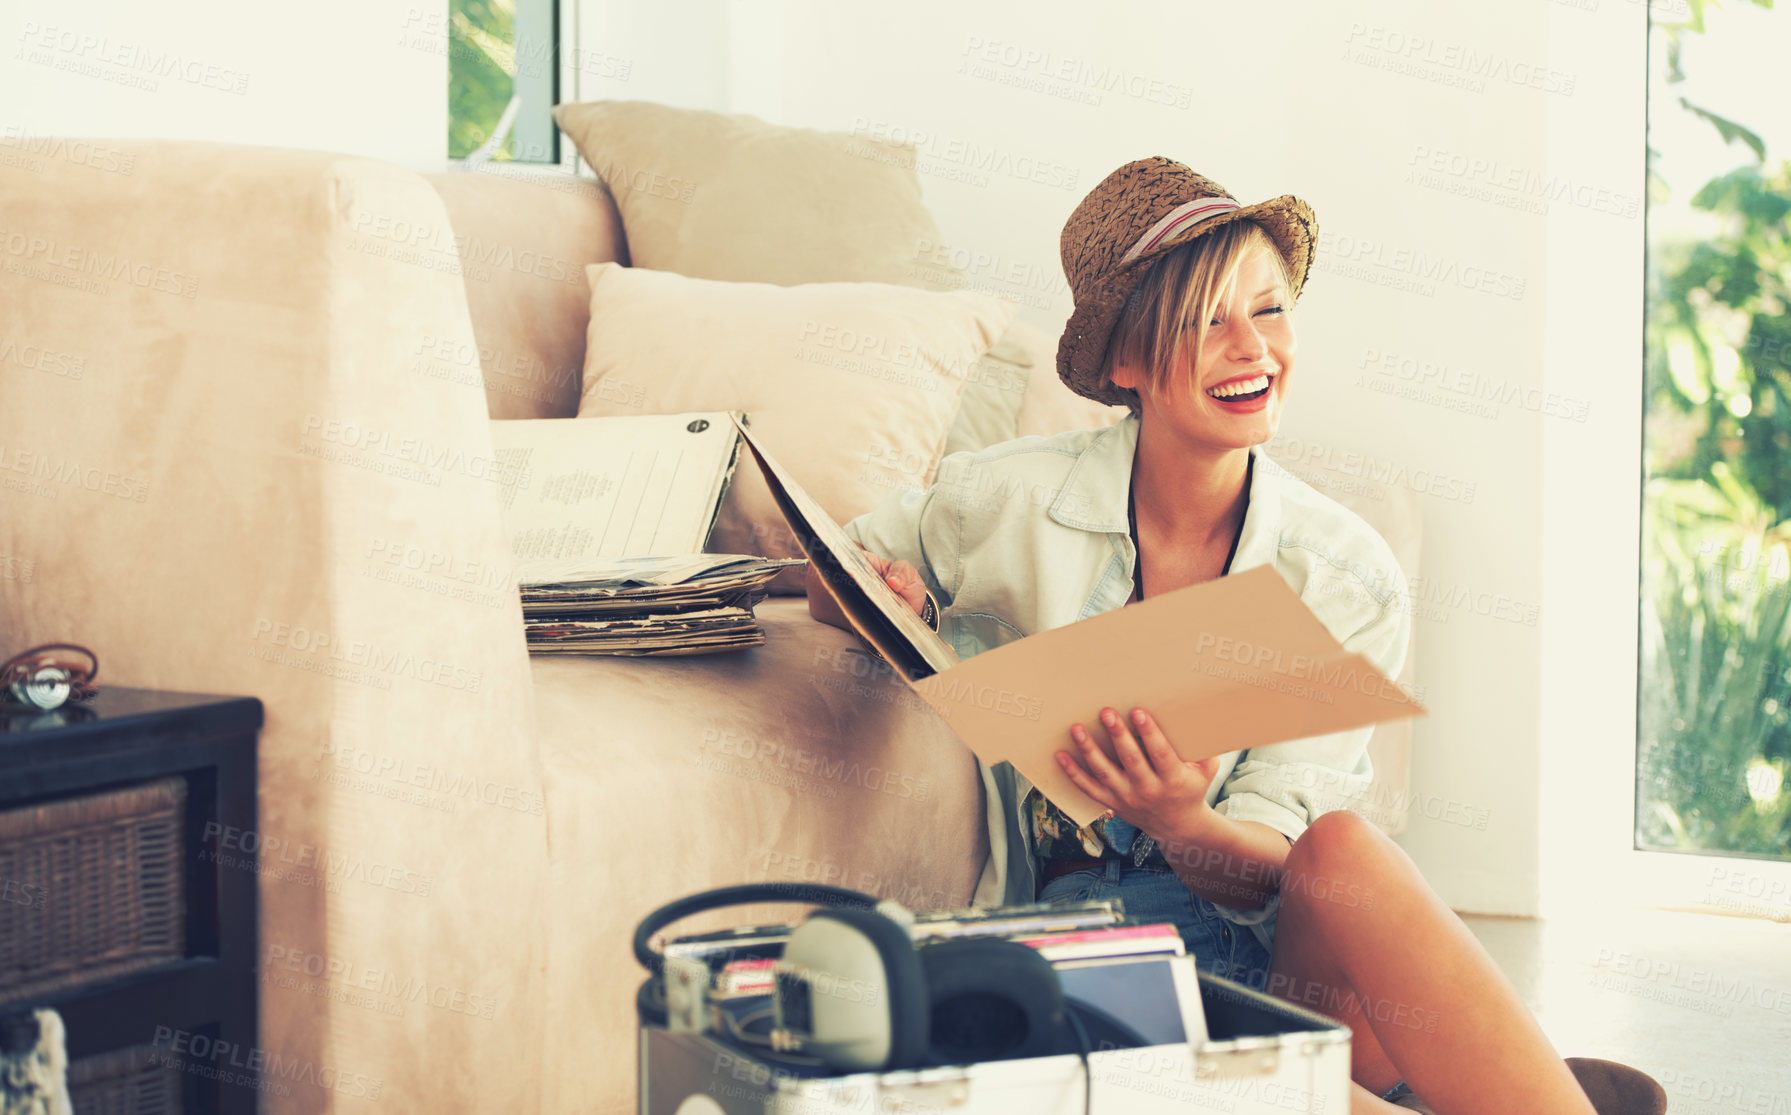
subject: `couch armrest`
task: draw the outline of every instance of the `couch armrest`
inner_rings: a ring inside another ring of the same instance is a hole
[[[483,392],[420,372],[413,360],[427,336],[472,343],[464,291],[435,246],[407,241],[408,229],[448,227],[439,197],[419,175],[374,160],[229,145],[111,141],[104,163],[75,157],[93,144],[49,143],[46,155],[0,169],[0,627],[8,652],[48,639],[74,639],[97,650],[105,684],[260,696],[268,713],[261,748],[259,833],[214,835],[203,851],[233,856],[260,846],[262,1046],[269,1061],[265,1111],[364,1110],[368,1097],[411,1111],[473,1110],[499,1095],[506,1111],[539,1108],[546,844],[527,657],[510,574]]]

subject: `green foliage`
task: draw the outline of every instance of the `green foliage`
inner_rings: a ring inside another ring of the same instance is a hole
[[[1781,161],[1772,171],[1746,165],[1709,182],[1692,198],[1692,205],[1717,217],[1721,234],[1699,242],[1659,245],[1654,254],[1657,271],[1651,278],[1647,372],[1649,404],[1687,417],[1696,439],[1690,453],[1679,460],[1652,462],[1655,470],[1681,478],[1704,476],[1717,461],[1731,461],[1740,480],[1756,491],[1778,518],[1791,517],[1791,321],[1784,312],[1791,295],[1791,164]]]
[[[476,150],[490,137],[513,94],[515,63],[510,45],[514,42],[513,18],[514,0],[449,0],[449,156],[461,159]],[[492,157],[499,161],[512,158],[513,134]]]
[[[1720,463],[1712,481],[1655,479],[1647,487],[1641,637],[1642,667],[1639,839],[1644,846],[1780,856],[1791,855],[1791,718],[1791,638],[1786,634],[1791,605],[1791,522],[1765,527],[1766,507]]]
[[[1786,725],[1791,696],[1791,570],[1791,323],[1785,312],[1791,293],[1791,163],[1765,164],[1765,144],[1754,131],[1681,98],[1679,105],[1712,125],[1727,144],[1740,140],[1756,159],[1705,184],[1689,199],[1693,209],[1709,214],[1715,233],[1700,239],[1651,244],[1644,384],[1649,424],[1643,534],[1637,838],[1642,846],[1791,858],[1791,728]],[[1656,26],[1668,36],[1668,84],[1681,82],[1683,35],[1704,33],[1711,0],[1690,0],[1687,20]],[[1656,153],[1650,148],[1650,199],[1658,203],[1669,191],[1651,167]]]

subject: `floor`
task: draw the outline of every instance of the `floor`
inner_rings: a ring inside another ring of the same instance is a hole
[[[1654,1076],[1667,1090],[1672,1115],[1791,1115],[1791,923],[1699,912],[1616,910],[1606,916],[1552,922],[1468,915],[1466,922],[1514,981],[1562,1056],[1601,1057],[1630,1064]]]

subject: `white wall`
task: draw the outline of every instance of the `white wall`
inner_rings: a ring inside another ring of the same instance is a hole
[[[1321,228],[1320,258],[1297,315],[1302,351],[1281,447],[1339,483],[1366,471],[1395,476],[1423,492],[1423,568],[1414,608],[1418,676],[1433,714],[1417,728],[1414,769],[1419,808],[1402,842],[1447,900],[1461,910],[1526,914],[1542,908],[1546,871],[1598,843],[1578,818],[1598,792],[1607,853],[1626,845],[1633,762],[1636,471],[1639,394],[1645,11],[1637,0],[1446,6],[1414,0],[1095,6],[1067,1],[842,5],[813,0],[740,0],[617,17],[592,0],[578,9],[588,29],[602,18],[602,49],[635,60],[629,82],[587,81],[579,98],[632,97],[757,115],[789,125],[890,134],[917,142],[925,199],[976,281],[1022,302],[1024,315],[1056,327],[1071,310],[1056,250],[1064,218],[1105,174],[1131,158],[1163,153],[1187,163],[1247,201],[1292,191],[1314,205]]]
[[[579,98],[622,97],[757,114],[784,124],[907,136],[918,144],[924,195],[974,282],[1021,301],[1025,316],[1055,326],[1070,312],[1056,245],[1067,213],[1106,173],[1131,158],[1162,153],[1186,162],[1247,201],[1292,191],[1314,204],[1321,228],[1320,259],[1296,318],[1303,346],[1281,450],[1338,482],[1378,471],[1422,490],[1425,555],[1415,608],[1417,671],[1433,714],[1418,727],[1413,768],[1420,808],[1403,843],[1448,901],[1465,910],[1524,914],[1577,893],[1626,847],[1633,786],[1635,551],[1642,258],[1638,210],[1642,181],[1645,16],[1639,0],[1534,0],[1496,7],[1367,0],[1341,8],[1315,0],[1235,5],[1206,0],[1097,8],[1067,0],[850,6],[814,0],[702,0],[666,5],[584,0],[569,9],[589,65],[573,68]],[[446,124],[445,4],[438,0],[329,0],[295,9],[207,0],[149,7],[108,0],[15,0],[0,17],[0,134],[161,136],[332,149],[385,158],[424,171],[443,166]]]
[[[0,8],[0,136],[164,137],[332,150],[383,158],[421,171],[441,170],[445,164],[447,120],[446,0],[330,0],[284,5],[225,0],[181,0],[177,3],[129,3],[122,0],[10,0]]]

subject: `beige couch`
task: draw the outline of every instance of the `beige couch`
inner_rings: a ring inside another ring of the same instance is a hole
[[[94,646],[110,684],[260,696],[268,711],[261,746],[262,1047],[296,1068],[263,1097],[268,1111],[622,1112],[634,1099],[632,925],[653,904],[700,888],[754,879],[829,880],[932,907],[965,902],[986,854],[979,780],[970,754],[840,631],[810,622],[800,598],[761,605],[768,643],[756,651],[679,661],[528,657],[511,587],[487,419],[573,415],[589,317],[580,266],[627,255],[614,205],[586,181],[415,174],[384,162],[318,153],[190,143],[113,141],[105,165],[62,155],[0,167],[0,651],[66,638]],[[1398,499],[1379,503],[1379,525],[1415,575],[1416,522]],[[1376,740],[1382,794],[1404,786],[1403,733]]]

